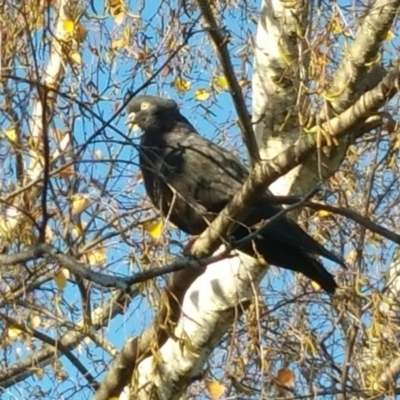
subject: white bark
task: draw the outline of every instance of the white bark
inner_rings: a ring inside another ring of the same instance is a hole
[[[159,400],[168,400],[179,399],[182,393],[190,383],[192,378],[200,374],[211,352],[231,326],[234,320],[240,313],[240,303],[250,300],[254,294],[255,289],[267,269],[257,264],[253,258],[238,252],[236,256],[209,265],[206,271],[194,282],[186,293],[183,301],[181,316],[171,336],[159,350],[155,350],[156,354],[143,360],[139,365],[134,378],[134,387],[140,389],[132,394],[131,399],[150,399],[150,394],[156,392]],[[127,389],[121,397],[126,396]]]
[[[253,121],[257,123],[255,127],[256,137],[262,159],[270,159],[290,146],[299,138],[300,130],[297,107],[298,89],[301,80],[299,65],[301,51],[303,44],[298,35],[299,29],[304,32],[307,18],[308,2],[299,2],[293,7],[286,7],[284,2],[277,0],[263,0],[260,18],[258,25],[255,47],[253,86]],[[272,184],[270,188],[276,195],[286,195],[290,193],[297,193],[298,184],[293,188],[295,182],[302,176],[300,172],[302,167],[298,167]],[[304,185],[309,189],[313,182],[310,182],[310,175],[307,174],[307,179]],[[301,185],[300,192],[304,191]]]

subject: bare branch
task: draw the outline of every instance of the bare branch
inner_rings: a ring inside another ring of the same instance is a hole
[[[386,39],[387,34],[390,30],[399,8],[400,4],[400,0],[378,0],[373,3],[372,7],[364,18],[355,39],[351,43],[346,50],[346,55],[340,65],[334,74],[332,84],[326,96],[329,104],[333,106],[335,112],[340,112],[350,105],[352,101],[367,90],[371,89],[371,85],[376,84],[382,72],[377,66],[379,61],[382,42]],[[376,68],[370,68],[375,64]]]
[[[325,204],[319,204],[311,202],[305,202],[303,206],[318,210],[323,210],[346,217],[363,226],[372,232],[376,233],[394,242],[395,243],[400,244],[400,236],[392,231],[387,229],[380,225],[375,223],[368,218],[363,216],[356,212],[350,209],[346,209],[332,206]]]
[[[35,369],[31,367],[33,365],[39,368],[48,365],[54,357],[54,346],[44,345],[42,349],[37,350],[27,357],[19,361],[10,367],[0,371],[0,388],[5,389],[22,381],[35,373]],[[93,330],[99,330],[105,326],[112,319],[117,315],[139,294],[136,288],[133,292],[124,293],[118,290],[105,305],[99,307],[93,311],[91,317]],[[86,336],[85,332],[78,331],[70,331],[56,340],[60,346],[71,349],[76,347]],[[78,322],[77,326],[82,325],[82,322]]]
[[[235,108],[238,116],[243,140],[247,148],[251,165],[261,160],[251,121],[243,96],[241,87],[240,87],[233,67],[228,49],[229,35],[223,28],[218,25],[213,12],[211,3],[206,0],[197,0],[201,10],[205,26],[214,46],[217,55],[228,83]]]
[[[53,352],[59,356],[65,356],[69,360],[88,382],[95,391],[99,385],[93,376],[86,368],[76,356],[72,353],[71,349],[64,346],[58,341],[39,331],[30,327],[25,324],[20,323],[14,319],[3,313],[0,313],[0,318],[8,322],[12,326],[24,332],[50,346],[53,348]]]

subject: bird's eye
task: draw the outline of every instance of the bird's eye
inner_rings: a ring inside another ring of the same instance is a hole
[[[143,110],[144,110],[148,109],[150,104],[148,102],[145,102],[141,103],[140,109]]]

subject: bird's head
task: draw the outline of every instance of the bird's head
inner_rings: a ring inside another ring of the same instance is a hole
[[[156,129],[163,125],[163,121],[167,120],[178,111],[178,104],[173,100],[160,98],[160,97],[145,95],[134,97],[127,105],[128,115],[127,122],[128,126],[138,125],[143,131],[150,131]]]

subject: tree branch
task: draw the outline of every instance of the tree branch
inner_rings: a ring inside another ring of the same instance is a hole
[[[238,117],[243,140],[247,149],[251,166],[260,160],[260,156],[251,121],[246,104],[233,67],[228,49],[229,37],[229,33],[218,25],[213,12],[211,3],[207,0],[197,0],[204,20],[204,24],[210,37],[228,83],[229,88]]]
[[[382,42],[386,40],[387,34],[390,30],[399,8],[400,4],[400,0],[376,0],[362,21],[361,26],[355,38],[347,48],[346,54],[333,76],[332,84],[326,96],[330,105],[332,105],[336,113],[342,111],[349,106],[352,101],[367,90],[371,89],[371,85],[376,84],[382,73],[382,69],[378,67],[379,55],[379,51],[381,50]],[[371,68],[372,64],[376,68]]]

